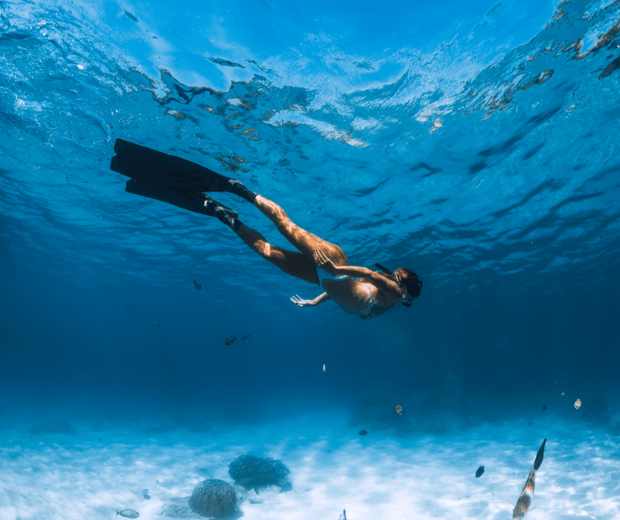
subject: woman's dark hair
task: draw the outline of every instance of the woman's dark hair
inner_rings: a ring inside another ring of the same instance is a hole
[[[391,279],[395,281],[400,280],[405,286],[409,295],[415,298],[419,297],[423,283],[418,277],[417,274],[410,270],[405,268],[398,268],[393,272],[377,263],[374,265],[381,270]]]
[[[406,285],[407,291],[409,295],[415,298],[419,297],[423,283],[424,282],[420,281],[416,273],[408,269],[404,268],[398,268],[394,273],[399,275],[400,281]]]

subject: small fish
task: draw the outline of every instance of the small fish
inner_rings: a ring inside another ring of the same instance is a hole
[[[117,516],[119,515],[126,518],[134,519],[139,517],[140,515],[137,511],[130,509],[126,509],[121,511],[117,511]]]
[[[140,22],[139,21],[137,17],[131,13],[126,10],[124,10],[125,15],[131,20],[136,23]]]
[[[579,410],[579,407],[580,409],[582,402],[581,404],[581,399],[577,399],[574,404],[574,406],[575,410]]]
[[[544,450],[546,442],[545,438],[538,452],[533,465],[530,470],[527,480],[513,511],[513,520],[520,520],[526,515],[533,501],[535,486],[535,472],[539,469],[544,457]]]
[[[246,341],[250,336],[249,334],[244,334],[242,337],[242,341]]]
[[[157,326],[159,326],[159,322],[157,320],[155,324]]]
[[[402,415],[403,411],[403,409],[401,405],[397,405],[395,409],[395,410],[398,415]]]
[[[367,435],[368,432],[365,430],[360,430],[359,433],[360,436],[364,436]]]
[[[230,345],[236,340],[236,336],[234,337],[230,337],[225,340],[225,344],[229,346]]]
[[[326,366],[327,365],[323,364],[323,372],[326,372]]]
[[[547,409],[547,405],[543,405],[542,410],[542,412],[545,412]]]
[[[528,425],[529,426],[533,425],[533,422],[529,422]]]
[[[197,290],[201,290],[202,287],[200,282],[195,279],[194,280],[194,285],[196,289]]]
[[[561,396],[564,397],[566,395],[565,392],[561,392]]]
[[[480,466],[476,471],[475,476],[476,478],[480,478],[483,474],[485,471],[485,470],[484,466]]]
[[[142,492],[143,498],[145,498],[147,500],[151,499],[151,497],[148,492],[148,489],[144,489]]]
[[[525,485],[513,510],[513,520],[520,520],[527,514],[533,500],[535,484],[535,472],[532,466]]]

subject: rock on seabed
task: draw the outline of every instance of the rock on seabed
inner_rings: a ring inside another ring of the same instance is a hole
[[[276,486],[280,487],[281,491],[288,491],[293,488],[288,480],[289,470],[281,461],[270,458],[257,457],[252,455],[242,455],[233,461],[229,466],[229,474],[235,483],[243,487],[248,490],[253,489],[257,490],[271,486]]]
[[[208,479],[196,485],[189,500],[189,505],[193,512],[205,517],[212,517],[218,519],[225,519],[233,516],[237,509],[237,498],[233,487],[226,482],[218,479]]]

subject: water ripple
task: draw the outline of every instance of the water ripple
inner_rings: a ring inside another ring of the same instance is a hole
[[[257,269],[276,285],[287,282],[276,272],[256,263],[238,240],[213,222],[124,193],[123,179],[107,169],[115,137],[121,137],[188,158],[222,172],[230,172],[254,189],[279,202],[297,223],[345,247],[353,263],[370,265],[381,258],[412,267],[433,283],[479,284],[483,280],[505,287],[543,286],[554,276],[576,271],[585,277],[613,265],[618,251],[617,120],[618,5],[581,1],[560,4],[549,23],[525,44],[503,50],[488,64],[461,39],[438,43],[432,51],[404,48],[393,54],[356,55],[343,53],[330,39],[315,38],[267,63],[222,52],[201,56],[219,70],[246,76],[232,77],[228,88],[187,85],[161,66],[156,77],[132,63],[130,44],[101,31],[97,24],[109,23],[101,10],[68,11],[37,2],[3,3],[5,15],[0,21],[0,125],[3,167],[0,173],[2,235],[15,253],[32,258],[47,251],[68,251],[46,263],[46,269],[73,272],[86,279],[93,276],[158,283],[156,273],[166,265],[189,271],[207,255],[211,269],[225,272],[230,258],[243,270]],[[245,222],[267,234],[276,244],[287,245],[251,207],[223,195],[222,201],[239,209]],[[132,14],[122,22],[135,25],[126,31],[146,30],[146,13]],[[491,27],[498,14],[491,13],[471,31],[472,38]],[[241,273],[241,279],[250,284],[253,277]]]

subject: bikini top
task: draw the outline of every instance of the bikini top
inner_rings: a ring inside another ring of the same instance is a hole
[[[386,308],[379,305],[375,300],[372,289],[372,284],[368,283],[364,283],[367,287],[368,291],[367,305],[363,311],[351,311],[343,307],[339,304],[345,311],[359,316],[363,319],[370,319],[379,316],[388,311],[392,307]],[[348,275],[333,276],[317,266],[317,275],[318,273],[320,287],[324,289],[322,281],[326,279],[336,281],[344,281],[351,277]]]
[[[372,284],[366,283],[369,292],[368,305],[364,312],[357,314],[363,319],[370,319],[381,315],[388,311],[391,307],[387,308],[380,306],[375,300],[372,290]]]

